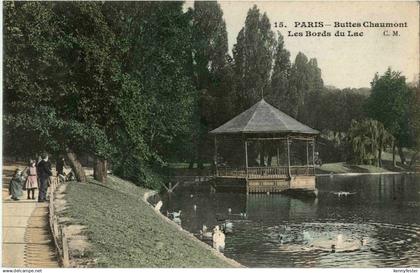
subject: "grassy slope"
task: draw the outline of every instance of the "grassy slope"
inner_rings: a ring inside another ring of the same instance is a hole
[[[397,152],[396,159],[397,166],[394,167],[392,163],[392,153],[388,152],[383,152],[382,156],[382,160],[383,166],[382,168],[371,165],[355,165],[343,162],[327,163],[324,164],[320,167],[316,169],[322,173],[367,173],[397,172],[401,172],[410,171],[406,166],[402,166],[400,158]],[[412,154],[413,156],[413,151],[409,150],[405,150],[406,159],[410,161]]]
[[[204,247],[161,219],[142,199],[146,190],[138,187],[129,182],[110,176],[106,185],[102,185],[92,181],[88,184],[76,183],[69,183],[66,192],[66,200],[69,207],[63,214],[72,218],[77,222],[87,227],[87,234],[93,247],[91,255],[97,259],[98,266],[105,267],[229,267],[229,265]]]
[[[375,166],[369,165],[350,165],[344,162],[339,162],[335,163],[326,163],[316,169],[321,172],[334,173],[374,173],[389,172],[390,170],[384,168],[380,168]]]

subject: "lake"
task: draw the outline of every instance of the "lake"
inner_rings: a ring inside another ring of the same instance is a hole
[[[198,237],[203,225],[212,228],[227,221],[233,224],[232,233],[226,234],[224,255],[237,261],[248,267],[420,267],[420,177],[412,175],[364,175],[362,176],[337,176],[317,177],[318,198],[314,199],[299,199],[279,194],[263,195],[248,195],[241,193],[225,193],[212,191],[208,185],[178,186],[172,194],[166,193],[159,196],[163,202],[162,213],[181,210],[181,226]]]

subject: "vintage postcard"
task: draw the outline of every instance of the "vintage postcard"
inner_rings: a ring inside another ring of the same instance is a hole
[[[419,1],[225,1],[6,1],[2,3],[2,72],[2,182],[2,266],[6,272],[55,272],[66,268],[91,271],[98,268],[132,271],[171,268],[279,268],[288,272],[292,268],[358,268],[362,270],[386,268],[391,272],[418,272],[420,265],[420,169]]]

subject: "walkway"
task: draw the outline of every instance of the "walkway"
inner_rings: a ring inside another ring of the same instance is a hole
[[[2,255],[3,267],[34,267],[38,268],[59,267],[50,233],[48,219],[48,203],[39,203],[34,200],[27,200],[25,191],[20,201],[14,201],[9,199],[8,192],[8,187],[13,171],[17,166],[15,165],[5,165],[3,168],[3,187],[2,191],[3,203],[3,217],[2,221],[3,237],[3,248]]]

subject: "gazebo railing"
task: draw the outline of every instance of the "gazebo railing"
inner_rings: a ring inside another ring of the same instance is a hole
[[[281,177],[282,178],[287,176],[288,172],[288,168],[283,166],[276,166],[274,167],[248,167],[248,178],[257,178],[262,177],[273,178],[277,178]]]
[[[288,176],[289,171],[287,166],[247,167],[249,168],[241,167],[224,167],[218,166],[217,169],[216,176],[221,177],[244,178],[284,178]],[[314,166],[290,166],[290,172],[292,176],[311,176],[315,175]]]
[[[239,168],[231,167],[217,167],[217,171],[216,176],[223,177],[234,177],[245,178],[246,176],[246,168],[244,167],[237,167]]]
[[[290,167],[291,171],[291,175],[294,176],[314,176],[315,174],[314,166],[310,165],[308,166],[292,166]]]

